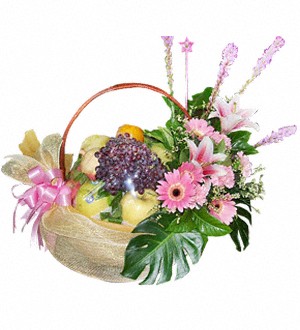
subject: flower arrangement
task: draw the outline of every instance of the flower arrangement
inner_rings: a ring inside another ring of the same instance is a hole
[[[210,236],[230,235],[238,251],[246,249],[249,244],[249,226],[252,222],[252,200],[263,197],[262,166],[254,168],[248,157],[257,153],[262,146],[280,141],[296,132],[296,126],[283,127],[255,143],[250,143],[251,132],[245,128],[258,129],[257,123],[251,121],[255,111],[241,108],[239,99],[250,83],[256,79],[271,61],[274,55],[285,43],[282,37],[277,37],[258,60],[250,77],[236,94],[229,98],[221,98],[220,89],[238,55],[238,47],[232,43],[228,44],[223,51],[216,82],[213,88],[209,87],[189,98],[188,93],[188,57],[194,44],[187,38],[180,44],[185,55],[185,78],[186,90],[185,107],[174,98],[172,58],[173,36],[163,36],[169,93],[154,86],[138,83],[121,84],[110,87],[94,95],[80,107],[69,123],[62,137],[58,134],[47,136],[40,145],[34,131],[26,132],[24,140],[19,146],[24,155],[15,155],[1,168],[4,173],[31,187],[17,196],[14,186],[13,193],[18,202],[13,218],[14,230],[18,221],[23,221],[25,226],[32,223],[32,238],[38,242],[39,247],[46,246],[59,261],[73,270],[108,281],[117,282],[140,279],[142,284],[162,283],[185,276],[190,270],[190,263],[198,263]],[[152,130],[143,129],[134,125],[126,124],[118,128],[114,137],[93,134],[83,141],[77,160],[72,164],[72,155],[65,155],[65,145],[69,131],[74,121],[90,102],[105,93],[124,88],[146,88],[162,94],[171,114],[165,125]],[[18,205],[27,209],[20,218]]]

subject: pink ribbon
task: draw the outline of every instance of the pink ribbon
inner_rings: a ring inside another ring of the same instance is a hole
[[[38,242],[39,248],[44,246],[39,227],[43,214],[51,208],[54,203],[61,206],[67,206],[71,205],[71,188],[67,186],[63,179],[62,171],[58,169],[52,169],[46,172],[39,166],[28,170],[28,176],[34,185],[19,196],[15,196],[18,200],[18,202],[14,212],[13,221],[13,229],[15,232],[16,226],[16,212],[19,205],[28,205],[28,210],[22,217],[25,221],[22,231],[29,222],[33,222],[32,231],[32,240],[37,240]]]

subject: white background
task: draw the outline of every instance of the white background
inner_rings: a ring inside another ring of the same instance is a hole
[[[46,1],[38,0],[14,1],[2,0],[0,4],[0,122],[1,164],[5,155],[18,153],[17,145],[22,140],[24,131],[34,128],[40,138],[55,132],[61,133],[74,112],[89,96],[106,87],[121,82],[145,82],[167,89],[164,65],[164,48],[160,35],[175,35],[174,58],[175,96],[184,103],[184,57],[178,44],[187,36],[195,43],[190,58],[190,94],[198,92],[208,85],[214,85],[222,50],[230,41],[239,45],[239,56],[220,94],[231,96],[250,75],[257,59],[278,34],[287,39],[284,48],[276,54],[270,67],[252,84],[242,98],[241,107],[258,109],[255,119],[261,126],[260,132],[254,134],[253,143],[281,126],[299,123],[299,12],[296,1],[212,1],[90,1]],[[10,188],[15,182],[1,175],[0,260],[0,329],[8,330],[23,329],[207,329],[300,329],[299,200],[299,133],[283,143],[262,148],[261,154],[252,158],[253,164],[263,163],[266,168],[264,179],[267,193],[264,202],[257,202],[262,214],[254,214],[250,247],[243,253],[238,253],[229,237],[211,238],[202,259],[183,280],[158,286],[139,286],[135,283],[127,284],[109,284],[75,273],[61,265],[49,254],[30,246],[30,228],[23,233],[12,234],[12,216],[16,200],[11,196]],[[150,128],[164,123],[169,114],[160,97],[151,92],[135,90],[115,93],[104,97],[86,111],[75,125],[68,142],[68,151],[76,153],[83,138],[93,133],[114,135],[117,127],[127,122]]]

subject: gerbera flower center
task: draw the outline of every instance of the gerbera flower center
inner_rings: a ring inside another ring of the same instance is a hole
[[[179,201],[183,199],[185,195],[185,190],[184,186],[176,184],[177,185],[172,185],[169,190],[169,194],[168,194],[170,199],[174,201]]]
[[[223,208],[223,204],[219,201],[213,203],[213,208],[218,214],[222,212]]]
[[[174,197],[178,197],[180,194],[180,190],[177,188],[172,191],[174,192],[172,192]]]
[[[200,138],[203,138],[204,136],[204,132],[203,132],[199,130],[195,129],[191,131],[191,133]]]

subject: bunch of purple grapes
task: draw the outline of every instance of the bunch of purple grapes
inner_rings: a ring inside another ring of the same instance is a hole
[[[96,179],[105,182],[104,189],[113,195],[114,195],[119,191],[136,191],[140,194],[143,194],[145,189],[150,189],[155,190],[157,182],[158,181],[164,178],[165,168],[156,154],[152,153],[150,149],[143,143],[131,137],[126,133],[115,138],[111,138],[105,146],[95,153],[95,157],[98,158],[99,166],[96,167]]]

